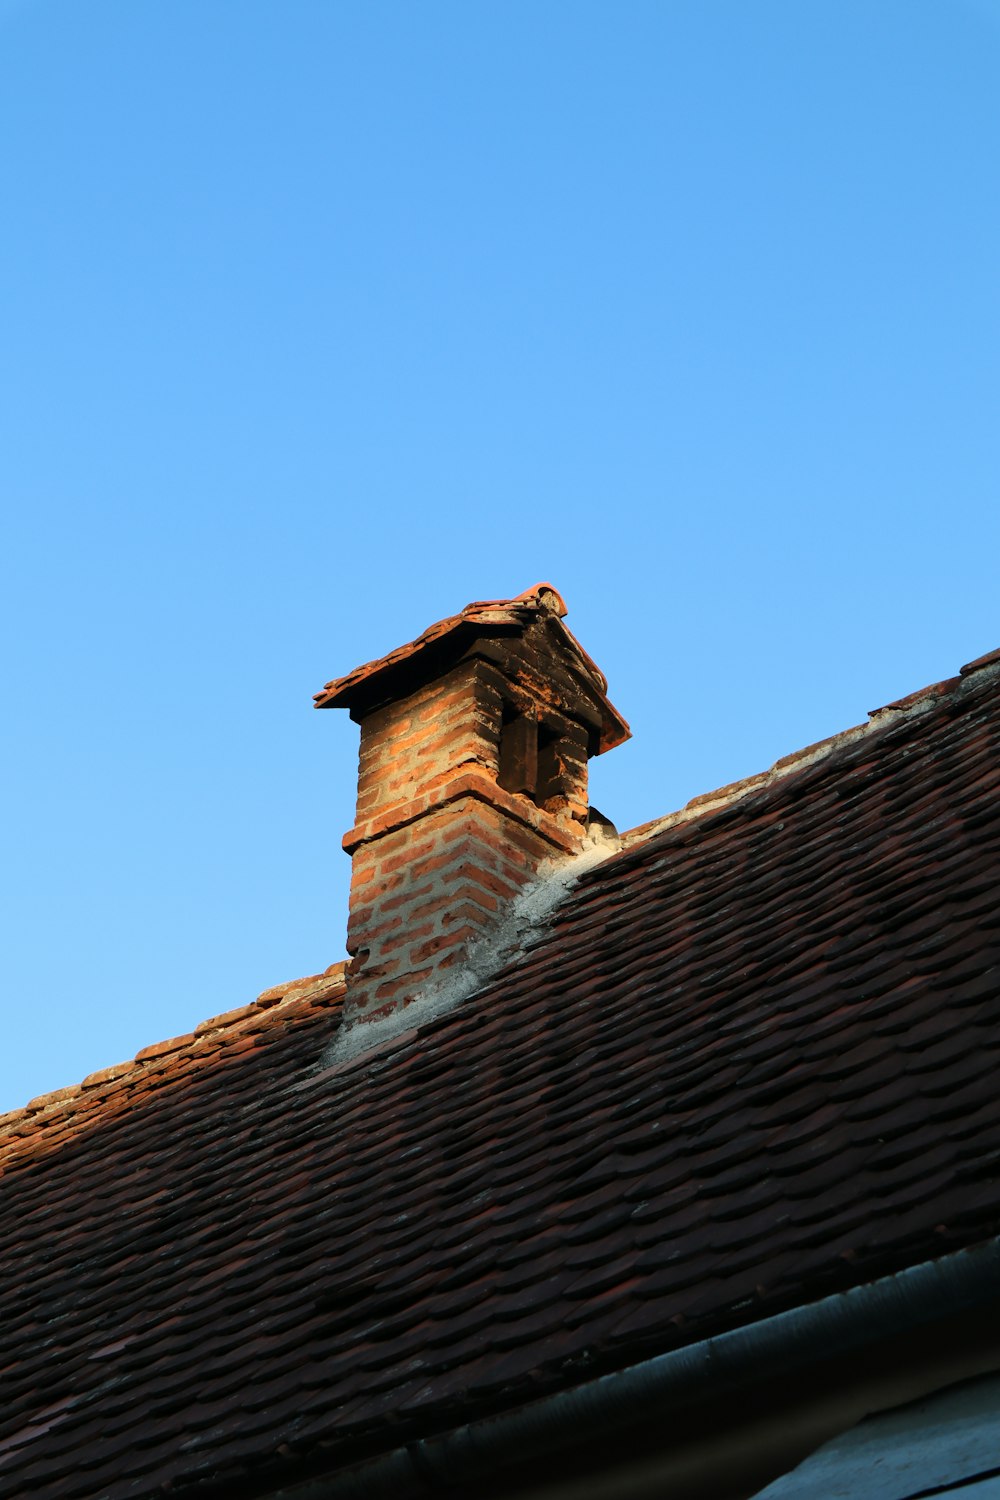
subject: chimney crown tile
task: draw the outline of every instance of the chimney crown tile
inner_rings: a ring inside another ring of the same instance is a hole
[[[568,606],[553,585],[540,583],[511,599],[472,601],[458,613],[432,624],[413,640],[328,682],[313,698],[316,708],[342,707],[364,711],[405,694],[432,670],[442,653],[452,649],[457,655],[480,637],[517,634],[539,616],[548,616],[557,624],[562,643],[601,703],[603,721],[597,753],[613,748],[630,737],[629,725],[607,700],[607,679],[563,622]]]

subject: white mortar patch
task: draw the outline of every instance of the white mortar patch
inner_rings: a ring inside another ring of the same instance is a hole
[[[522,889],[497,927],[470,947],[465,964],[435,983],[427,984],[409,1004],[378,1020],[341,1028],[322,1061],[328,1066],[356,1057],[392,1036],[410,1030],[428,1020],[448,1012],[484,986],[511,959],[542,934],[552,913],[578,880],[588,870],[620,850],[620,840],[595,824],[588,833],[585,844],[577,855],[543,864],[536,879]]]

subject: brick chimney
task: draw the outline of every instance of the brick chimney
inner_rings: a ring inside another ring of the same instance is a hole
[[[586,846],[591,815],[587,792],[587,759],[628,739],[629,727],[606,698],[606,680],[563,623],[566,605],[552,586],[543,583],[512,600],[478,602],[427,629],[417,639],[327,685],[315,698],[317,708],[346,707],[361,729],[356,822],[342,842],[352,859],[344,1029],[384,1019],[433,992],[499,932],[515,898],[550,862],[576,854]]]

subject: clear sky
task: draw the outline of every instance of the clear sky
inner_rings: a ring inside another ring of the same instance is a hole
[[[223,0],[0,0],[0,555],[4,601],[2,1109],[13,1107],[342,957],[357,733],[345,715],[312,713],[311,693],[474,598],[509,595],[548,578],[568,597],[570,625],[602,666],[636,738],[594,766],[593,800],[624,829],[771,762],[999,645],[1000,422],[1000,0]]]

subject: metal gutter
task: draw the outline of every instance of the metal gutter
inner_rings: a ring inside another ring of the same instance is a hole
[[[633,1425],[645,1415],[663,1414],[664,1403],[680,1410],[706,1397],[717,1398],[748,1382],[791,1373],[969,1310],[1000,1296],[1000,1242],[998,1238],[673,1351],[506,1412],[480,1419],[437,1436],[419,1439],[338,1474],[270,1492],[268,1500],[398,1500],[480,1480],[510,1466],[512,1453],[521,1461],[539,1458]]]

